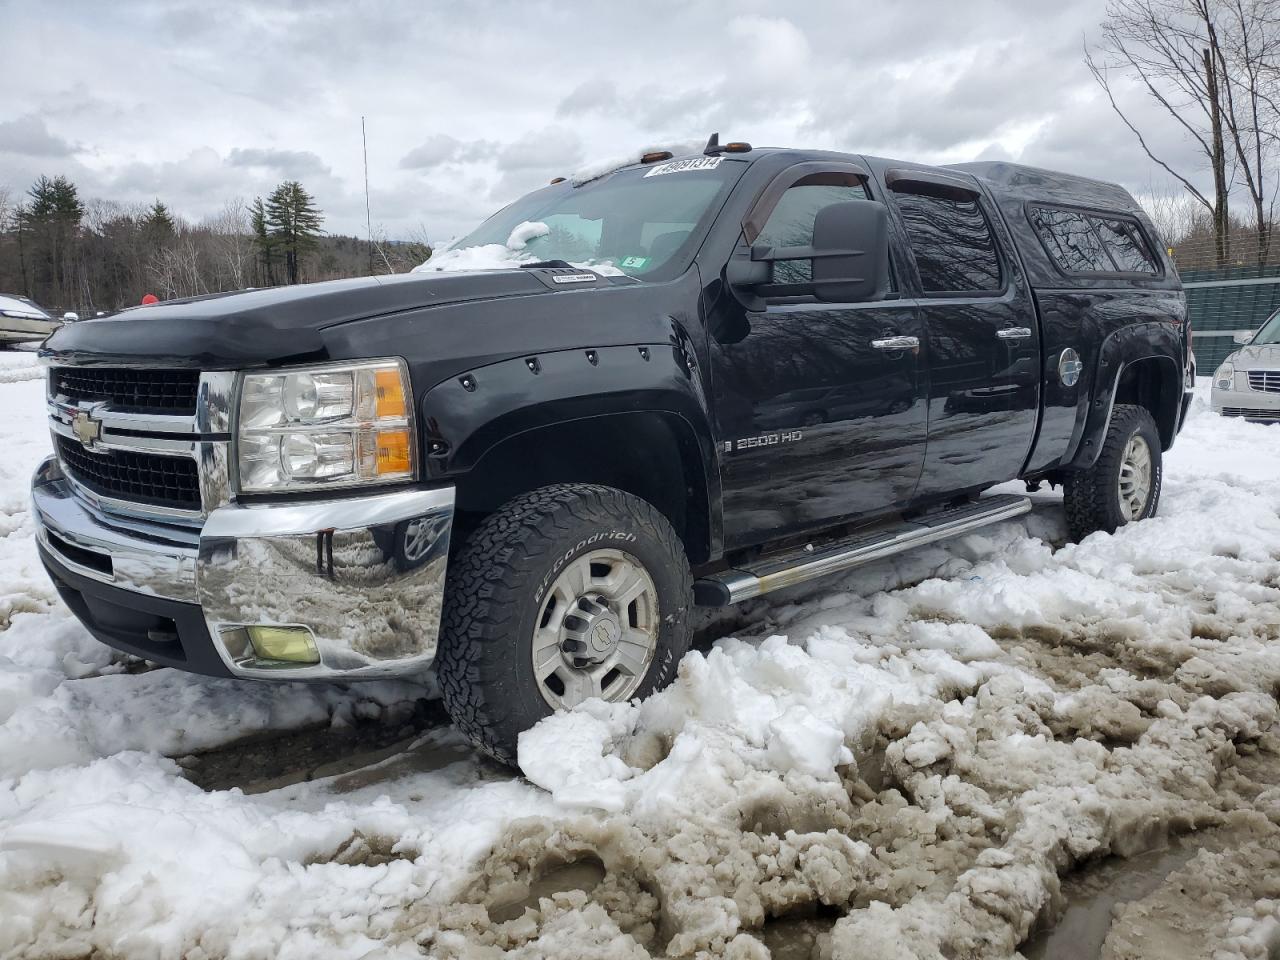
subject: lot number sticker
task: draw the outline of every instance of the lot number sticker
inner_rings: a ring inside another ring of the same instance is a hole
[[[644,174],[645,178],[680,172],[716,169],[720,163],[722,158],[718,156],[712,157],[701,157],[669,161],[658,165]]]

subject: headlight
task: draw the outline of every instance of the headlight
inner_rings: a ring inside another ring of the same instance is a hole
[[[1214,385],[1220,389],[1228,390],[1233,387],[1235,373],[1233,364],[1229,361],[1225,361],[1216,371],[1213,378]]]
[[[239,490],[248,493],[379,483],[413,478],[415,467],[411,390],[403,361],[394,359],[350,363],[243,374],[238,402],[236,440]]]

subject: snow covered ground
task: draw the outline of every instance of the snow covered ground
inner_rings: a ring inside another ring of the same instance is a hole
[[[40,373],[27,354],[0,354],[0,770],[0,957],[489,957],[558,958],[666,956],[900,958],[1007,957],[1063,909],[1061,877],[1077,865],[1214,836],[1149,896],[1124,906],[1104,949],[1107,957],[1258,957],[1280,941],[1280,429],[1219,420],[1201,397],[1168,463],[1160,518],[1066,546],[1059,498],[1044,491],[1029,517],[747,607],[743,628],[686,657],[675,685],[639,704],[588,707],[544,721],[521,742],[522,780],[474,756],[445,725],[361,769],[284,785],[211,783],[192,771],[322,728],[321,737],[409,722],[425,689],[406,684],[322,688],[211,680],[129,663],[91,640],[60,603],[36,560],[26,480],[47,446]]]

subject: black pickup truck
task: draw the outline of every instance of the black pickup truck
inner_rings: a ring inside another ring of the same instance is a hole
[[[350,680],[421,674],[433,663],[446,706],[460,728],[493,757],[512,762],[519,733],[552,711],[596,696],[614,701],[646,695],[670,680],[688,644],[690,606],[733,603],[1025,513],[1026,496],[983,492],[1006,481],[1062,483],[1070,530],[1078,537],[1152,516],[1160,496],[1161,460],[1184,420],[1194,373],[1185,303],[1175,268],[1142,210],[1122,187],[1000,162],[933,167],[863,156],[717,143],[697,155],[655,153],[590,179],[558,180],[501,210],[437,259],[445,267],[498,261],[497,270],[419,272],[174,301],[64,327],[45,343],[54,452],[32,480],[40,555],[64,600],[99,640],[148,660],[206,674],[264,680]]]

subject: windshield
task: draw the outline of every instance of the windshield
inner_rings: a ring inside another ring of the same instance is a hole
[[[1250,342],[1253,345],[1273,344],[1280,343],[1280,309],[1269,317],[1261,327]]]
[[[559,260],[608,273],[622,273],[639,278],[662,279],[675,275],[687,262],[706,222],[716,213],[726,193],[746,165],[723,157],[700,157],[620,170],[578,186],[564,184],[527,195],[497,213],[418,269],[447,270],[505,267],[534,262]]]

